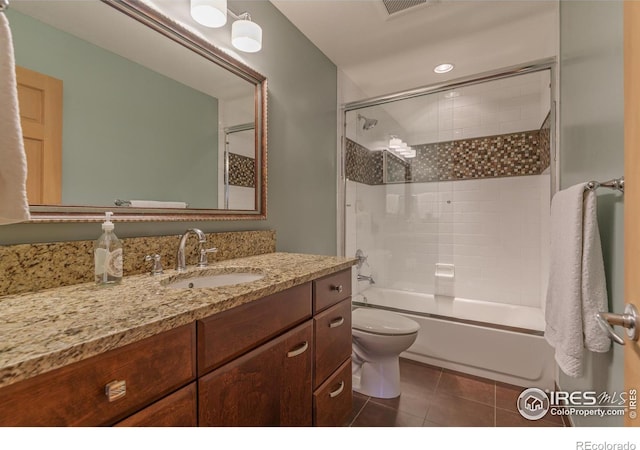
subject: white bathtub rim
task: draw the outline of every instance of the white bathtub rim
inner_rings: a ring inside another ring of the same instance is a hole
[[[491,302],[444,296],[437,296],[415,292],[399,291],[386,288],[371,287],[353,296],[353,303],[358,306],[367,306],[426,317],[431,317],[446,320],[448,319],[492,328],[507,329],[531,334],[542,335],[545,327],[544,311],[540,308]],[[390,301],[389,296],[393,296],[395,301]]]

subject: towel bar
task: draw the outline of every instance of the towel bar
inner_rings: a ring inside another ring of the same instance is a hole
[[[624,177],[617,179],[613,179],[605,182],[591,181],[586,184],[585,190],[595,190],[600,187],[605,187],[617,190],[624,193]]]

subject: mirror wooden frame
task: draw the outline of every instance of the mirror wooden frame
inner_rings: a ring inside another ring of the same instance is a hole
[[[31,214],[31,223],[46,222],[96,222],[104,220],[104,211],[113,211],[114,217],[121,222],[186,221],[257,220],[264,220],[267,216],[267,78],[231,56],[204,39],[198,36],[152,7],[139,0],[99,0],[118,10],[216,64],[255,85],[255,144],[256,150],[255,169],[255,200],[256,210],[197,209],[157,209],[149,208],[74,206],[40,205],[30,206]]]

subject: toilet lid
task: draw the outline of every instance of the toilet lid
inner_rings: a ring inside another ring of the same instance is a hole
[[[413,320],[392,312],[388,311],[371,308],[359,308],[352,311],[352,328],[359,330],[378,334],[393,335],[400,335],[411,334],[417,332],[419,328],[419,324]]]

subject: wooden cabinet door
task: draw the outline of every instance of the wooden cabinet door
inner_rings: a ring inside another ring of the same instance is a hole
[[[199,426],[310,426],[312,422],[312,389],[311,376],[313,339],[313,329],[311,320],[303,324],[219,368],[199,379]]]

